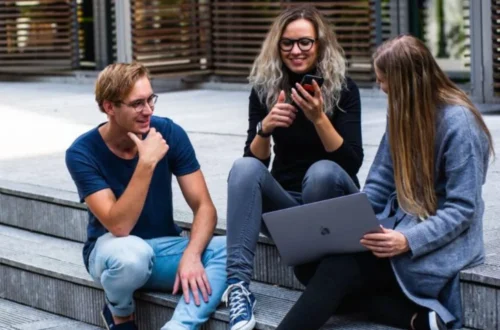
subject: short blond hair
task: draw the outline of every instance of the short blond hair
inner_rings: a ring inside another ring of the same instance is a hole
[[[103,104],[105,100],[115,103],[122,101],[131,91],[138,80],[144,77],[150,78],[148,69],[143,64],[136,62],[131,63],[116,63],[108,65],[105,69],[102,70],[98,76],[95,86],[95,99],[101,111],[104,112]]]

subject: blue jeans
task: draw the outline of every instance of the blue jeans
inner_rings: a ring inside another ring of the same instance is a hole
[[[125,317],[132,314],[135,309],[133,294],[137,289],[156,290],[168,292],[172,291],[179,263],[189,241],[186,237],[166,237],[144,240],[136,236],[116,237],[108,233],[98,239],[89,259],[89,272],[94,281],[101,285],[105,292],[106,302],[113,315]],[[216,309],[227,286],[226,277],[226,250],[225,237],[214,237],[207,246],[202,256],[202,261],[213,292],[207,304],[200,298],[200,306],[195,305],[192,293],[190,293],[190,303],[186,304],[182,296],[171,319],[161,330],[185,330],[198,329]],[[200,291],[198,296],[202,297]]]
[[[262,213],[291,207],[354,193],[359,191],[352,179],[339,165],[332,161],[322,160],[315,163],[308,169],[302,183],[302,193],[287,191],[274,179],[266,167],[257,159],[250,157],[243,157],[234,163],[228,178],[227,235],[227,271],[228,279],[240,280],[249,283],[253,273],[253,263],[259,232],[268,233],[262,220]]]

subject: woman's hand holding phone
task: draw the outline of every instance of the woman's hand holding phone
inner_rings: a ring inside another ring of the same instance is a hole
[[[279,94],[277,102],[262,122],[262,128],[265,133],[272,133],[276,127],[289,127],[293,122],[296,116],[297,109],[292,105],[284,102],[286,101],[285,93],[283,90]]]
[[[315,94],[311,94],[300,84],[296,82],[296,88],[292,88],[292,98],[295,104],[301,108],[308,119],[315,124],[322,119],[323,113],[323,99],[321,89],[317,82],[313,78],[312,82],[312,86]]]

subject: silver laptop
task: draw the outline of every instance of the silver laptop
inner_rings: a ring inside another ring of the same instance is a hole
[[[358,193],[271,212],[261,215],[277,247],[284,262],[288,265],[292,266],[319,260],[321,257],[332,254],[350,253],[368,251],[359,242],[365,233],[380,231],[381,222],[377,219],[365,193]],[[394,223],[390,224],[384,223],[385,227],[389,226],[393,227]]]

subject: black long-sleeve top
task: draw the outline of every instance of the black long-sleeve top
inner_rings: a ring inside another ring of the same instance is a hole
[[[291,126],[287,128],[276,128],[272,134],[274,145],[273,149],[275,156],[271,171],[274,178],[287,190],[301,192],[303,179],[308,168],[314,163],[320,160],[330,160],[336,162],[348,173],[359,188],[359,181],[356,176],[364,158],[362,143],[361,124],[361,106],[359,89],[352,79],[346,77],[346,85],[341,92],[339,103],[340,111],[336,105],[333,114],[328,115],[330,120],[334,127],[344,140],[343,144],[336,150],[332,152],[327,152],[312,122],[307,119],[302,110],[298,109],[297,115]],[[250,146],[256,135],[256,125],[265,118],[268,113],[267,106],[260,100],[256,91],[252,89],[249,99],[249,126],[244,151],[244,157],[255,157],[250,150]],[[261,160],[268,168],[271,158]],[[293,80],[299,82],[302,77],[297,75]]]

